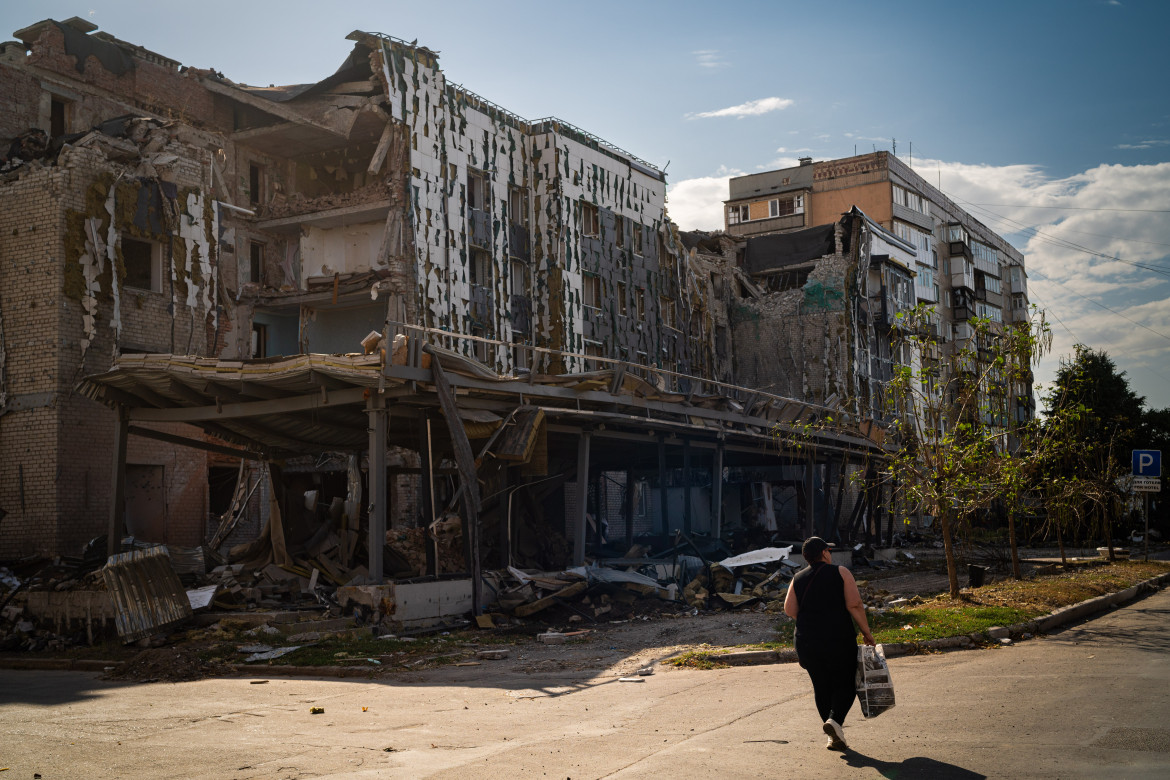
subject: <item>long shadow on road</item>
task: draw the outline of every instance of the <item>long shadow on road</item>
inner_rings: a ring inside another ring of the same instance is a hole
[[[842,756],[848,766],[856,768],[874,768],[884,777],[893,780],[919,779],[926,780],[984,780],[985,775],[951,764],[925,757],[914,757],[900,761],[886,761],[865,755],[848,748]]]

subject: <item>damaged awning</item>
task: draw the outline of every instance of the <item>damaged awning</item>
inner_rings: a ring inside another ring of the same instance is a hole
[[[126,409],[130,423],[182,422],[192,424],[219,438],[267,457],[365,449],[368,430],[366,402],[372,395],[384,398],[394,416],[417,417],[425,408],[438,408],[433,372],[428,365],[383,365],[380,353],[335,355],[315,354],[259,360],[229,360],[160,354],[122,355],[110,371],[84,379],[78,386],[79,393],[110,407]],[[674,393],[624,367],[578,374],[502,376],[472,358],[452,351],[430,346],[448,373],[461,409],[478,410],[462,416],[469,435],[495,427],[494,421],[522,408],[540,411],[553,424],[605,429],[608,435],[657,433],[723,441],[729,446],[774,448],[789,436],[826,451],[880,452],[880,447],[838,410],[739,388],[739,401],[729,393]]]

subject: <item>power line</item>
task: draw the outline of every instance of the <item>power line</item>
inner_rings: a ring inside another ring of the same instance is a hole
[[[1031,272],[1045,280],[1061,286],[1073,294],[1123,319],[1170,342],[1170,337],[1134,320],[1107,306],[1077,292],[1061,282],[1046,276],[1034,270]]]
[[[1059,206],[1046,206],[1026,204],[970,204],[973,205],[999,207],[1024,208],[1050,209],[1057,210],[1076,210],[1099,211],[1146,213],[1156,213],[1163,214],[1170,213],[1170,209],[1145,209],[1123,208],[1093,207]]]
[[[1105,254],[1071,241],[1041,232],[1038,227],[1026,225],[1018,221],[989,210],[985,208],[948,194],[948,196],[977,210],[983,214],[1010,226],[1016,226],[1011,232],[1019,232],[1028,233],[1046,243],[1064,248],[1082,252],[1096,257],[1114,262],[1118,262],[1158,274],[1170,277],[1170,269],[1163,266],[1152,265],[1123,259],[1119,256]]]

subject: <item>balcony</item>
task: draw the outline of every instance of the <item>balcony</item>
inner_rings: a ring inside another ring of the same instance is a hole
[[[951,275],[951,287],[957,289],[975,290],[975,275],[973,271],[968,269],[964,271],[953,273]]]
[[[469,208],[468,213],[469,241],[472,245],[488,249],[492,247],[492,222],[490,213],[479,209]]]

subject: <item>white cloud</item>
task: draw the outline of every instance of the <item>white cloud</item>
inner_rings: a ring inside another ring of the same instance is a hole
[[[1119,144],[1114,148],[1121,150],[1143,150],[1161,146],[1165,146],[1170,145],[1170,139],[1150,139],[1131,144],[1127,143]]]
[[[692,54],[695,58],[698,65],[703,68],[710,69],[717,69],[727,67],[730,65],[722,56],[718,50],[714,49],[692,51]]]
[[[733,176],[743,175],[742,171],[728,169],[722,166],[713,176],[682,180],[668,187],[667,192],[669,216],[682,230],[722,230],[724,226],[722,202],[728,198],[728,181]]]
[[[757,116],[791,107],[793,100],[776,97],[767,97],[720,109],[711,111],[689,114],[687,118],[705,118],[728,117],[744,118],[750,116]]]
[[[1032,302],[1046,309],[1053,332],[1053,350],[1036,371],[1038,381],[1051,381],[1060,357],[1070,355],[1077,341],[1109,353],[1120,369],[1126,371],[1133,389],[1155,407],[1170,407],[1170,279],[1165,274],[1138,267],[1132,263],[1170,270],[1170,223],[1160,211],[1170,210],[1170,163],[1140,166],[1103,165],[1063,178],[1050,177],[1037,165],[987,166],[916,160],[915,168],[926,180],[940,188],[985,224],[1024,251]]]

